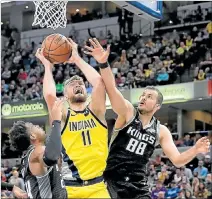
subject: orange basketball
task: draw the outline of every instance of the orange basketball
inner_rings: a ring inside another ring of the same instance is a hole
[[[53,34],[46,37],[42,44],[42,46],[44,49],[43,53],[46,59],[47,59],[52,63],[63,63],[69,59],[71,55],[71,48],[66,37],[60,34]]]

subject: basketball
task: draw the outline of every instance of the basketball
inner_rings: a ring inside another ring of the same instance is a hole
[[[52,34],[48,36],[47,36],[43,42],[42,45],[43,49],[44,47],[43,53],[46,59],[47,59],[52,63],[63,63],[69,59],[71,55],[71,48],[66,37],[60,34]]]

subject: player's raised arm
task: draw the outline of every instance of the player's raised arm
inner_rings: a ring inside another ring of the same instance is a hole
[[[46,59],[43,54],[43,49],[41,49],[39,48],[36,53],[36,57],[41,61],[44,66],[45,69],[43,83],[43,94],[49,110],[51,114],[51,110],[53,106],[56,99],[56,88],[55,83],[54,81],[52,72],[53,64]]]
[[[45,148],[43,147],[35,147],[35,149],[32,153],[30,160],[31,160],[31,163],[35,163],[38,162],[42,164],[44,166],[52,166],[56,164],[60,156],[62,150],[61,133],[61,128],[62,110],[63,104],[65,100],[65,98],[61,99],[57,99],[54,103],[52,110],[52,117],[53,121],[52,124],[51,133],[48,141]]]
[[[194,146],[182,153],[180,153],[174,143],[170,132],[167,127],[166,127],[163,125],[161,125],[160,130],[160,144],[163,150],[166,155],[172,162],[176,167],[180,167],[183,166],[188,163],[200,153],[205,153],[209,152],[209,149],[210,143],[207,137],[204,137],[198,140]]]
[[[85,47],[88,51],[85,52],[85,53],[93,56],[97,61],[100,65],[101,75],[105,85],[107,93],[111,102],[112,107],[115,112],[120,116],[123,116],[125,119],[127,116],[127,114],[133,114],[134,109],[131,103],[130,103],[125,99],[121,93],[116,87],[115,79],[113,75],[112,71],[107,61],[108,61],[109,53],[110,53],[110,49],[108,46],[107,50],[104,50],[98,41],[94,38],[89,40],[93,48],[86,46]]]
[[[91,110],[95,112],[96,115],[100,117],[99,119],[104,119],[106,108],[106,102],[105,104],[106,99],[106,95],[104,83],[103,83],[101,75],[91,66],[87,63],[79,56],[78,51],[78,45],[70,39],[69,40],[72,50],[72,55],[68,62],[68,63],[72,63],[76,64],[78,68],[82,71],[88,81],[92,86],[93,87],[92,92],[91,98],[92,98],[90,105]]]

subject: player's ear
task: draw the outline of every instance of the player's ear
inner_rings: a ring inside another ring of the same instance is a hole
[[[31,133],[30,136],[30,140],[34,141],[35,139],[36,141],[37,136],[33,133]]]
[[[162,107],[161,106],[160,104],[156,104],[156,110],[158,110]]]

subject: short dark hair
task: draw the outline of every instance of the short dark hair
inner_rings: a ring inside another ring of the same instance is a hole
[[[152,90],[156,91],[158,95],[157,99],[157,103],[161,106],[162,106],[163,100],[163,96],[161,92],[159,91],[160,90],[153,86],[148,86],[144,88],[146,89],[144,90]]]
[[[30,145],[30,136],[28,130],[24,121],[18,121],[14,123],[12,127],[9,131],[9,137],[11,145],[19,151],[23,152],[23,151],[27,150],[27,149]]]

